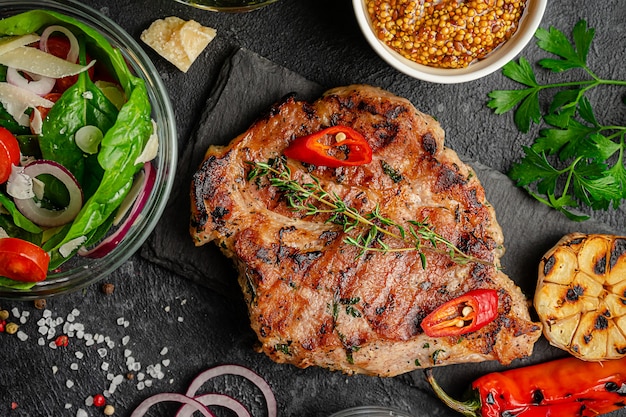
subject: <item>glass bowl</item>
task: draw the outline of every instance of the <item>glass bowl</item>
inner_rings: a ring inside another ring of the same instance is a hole
[[[367,41],[377,54],[391,66],[403,73],[417,79],[434,83],[447,84],[461,83],[475,80],[491,74],[516,57],[531,40],[543,17],[548,0],[527,0],[525,9],[518,24],[516,32],[509,39],[487,55],[482,59],[463,68],[454,69],[433,67],[419,64],[405,57],[390,47],[383,41],[379,39],[373,29],[367,5],[368,0],[353,0],[354,12],[360,28]]]
[[[176,0],[177,2],[201,9],[218,12],[227,12],[232,13],[247,12],[261,8],[277,1],[278,0]]]
[[[57,12],[76,19],[88,25],[106,37],[113,47],[119,49],[131,70],[145,81],[152,110],[151,116],[157,127],[159,147],[157,156],[152,162],[156,175],[154,188],[141,212],[125,236],[109,253],[99,259],[75,256],[55,270],[49,272],[46,280],[38,283],[29,289],[19,289],[0,287],[0,298],[9,299],[30,300],[50,297],[77,290],[102,279],[120,266],[140,247],[156,225],[163,211],[172,188],[177,160],[177,137],[174,112],[164,85],[156,69],[146,54],[136,41],[118,25],[102,14],[86,6],[72,0],[0,0],[0,18],[4,18],[34,9],[42,9]]]
[[[401,411],[394,409],[385,407],[373,406],[361,406],[340,411],[331,415],[330,417],[411,417],[411,416]]]

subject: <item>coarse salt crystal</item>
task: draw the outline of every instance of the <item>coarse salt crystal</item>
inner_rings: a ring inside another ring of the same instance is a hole
[[[183,322],[184,321],[183,317],[179,316],[177,320],[179,321],[177,322]]]
[[[75,332],[77,333],[75,334],[78,339],[83,339],[84,337],[84,332],[79,330],[79,331]]]
[[[129,321],[126,320],[125,322],[124,320],[123,327],[127,328],[129,325]]]
[[[106,344],[109,349],[114,349],[115,347],[115,342],[111,340],[109,340]]]
[[[170,361],[169,359],[165,359],[160,362],[164,365],[162,366],[168,367],[170,365]]]
[[[122,345],[125,346],[127,345],[130,339],[130,337],[128,336],[124,336],[122,339]]]
[[[75,316],[70,313],[70,314],[67,315],[66,320],[68,322],[74,322],[75,320]]]
[[[88,417],[88,413],[83,409],[80,408],[77,410],[76,417]]]
[[[152,380],[149,379],[145,381],[145,386],[147,387],[151,387],[152,385]]]
[[[18,308],[16,307],[15,307],[11,310],[12,312],[12,313],[15,318],[19,318],[20,316],[20,312]]]
[[[42,326],[45,325],[46,321],[45,318],[42,318],[38,320],[37,323],[38,326]]]
[[[137,374],[137,379],[138,381],[142,381],[145,377],[145,374],[140,372],[140,373]]]
[[[66,403],[64,407],[66,409],[70,409],[72,408],[72,404],[68,403]]]
[[[168,349],[167,347],[163,347],[161,351],[160,352],[161,355],[164,355],[168,353]]]
[[[146,387],[145,386],[144,382],[139,382],[137,385],[137,390],[142,390]]]
[[[58,347],[54,341],[51,342],[47,345],[52,349],[57,349],[57,347]]]
[[[136,362],[132,364],[132,368],[131,370],[135,371],[139,371],[141,369],[141,365],[140,362]]]
[[[22,341],[26,341],[28,339],[28,335],[26,333],[21,330],[20,329],[17,333],[17,335],[18,339]]]
[[[115,376],[112,382],[114,384],[118,385],[122,383],[124,379],[123,375],[119,374]]]
[[[52,316],[52,311],[47,309],[43,311],[43,316],[44,318],[48,318]]]
[[[38,328],[38,332],[42,335],[46,335],[49,329],[45,326],[42,326]]]
[[[20,322],[20,324],[27,324],[25,323],[29,320],[26,319],[28,318],[22,315],[19,320]]]
[[[108,381],[112,381],[115,375],[112,373],[108,373],[106,377]]]
[[[103,348],[99,348],[97,351],[100,356],[100,357],[104,358],[107,354],[107,349]]]
[[[71,380],[67,380],[66,382],[66,386],[68,389],[73,387],[74,386],[74,382]]]
[[[42,337],[41,336],[38,340],[38,345],[40,346],[44,346],[45,344],[45,339]]]
[[[56,329],[52,327],[50,329],[49,327],[47,334],[47,338],[49,339],[53,338],[56,334]]]
[[[167,306],[163,309],[167,312],[171,311],[170,310],[170,306]]]
[[[73,309],[71,313],[70,314],[74,315],[76,317],[80,315],[80,311],[77,309]]]
[[[91,340],[87,340],[85,344],[87,346],[91,346],[95,344],[93,343],[95,343],[93,339],[89,339]]]
[[[93,396],[88,396],[85,400],[84,405],[85,403],[85,406],[89,407],[93,405]]]
[[[52,369],[53,375],[57,373],[58,371],[58,367],[56,366],[52,366]]]
[[[103,362],[101,365],[101,370],[106,371],[108,371],[109,367],[109,363],[107,362]]]
[[[77,363],[71,363],[70,368],[70,369],[75,371],[78,370],[79,367]]]
[[[124,317],[119,317],[116,321],[117,325],[123,325],[125,321]]]
[[[64,321],[62,317],[57,317],[56,322],[55,320],[56,325],[60,325],[64,323]]]
[[[125,349],[124,352],[124,357],[129,357],[132,353],[132,351],[128,349]]]
[[[79,351],[76,351],[75,353],[75,357],[78,359],[82,359],[84,356],[83,352]]]

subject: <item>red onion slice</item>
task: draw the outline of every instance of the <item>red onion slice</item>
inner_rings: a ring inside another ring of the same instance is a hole
[[[227,395],[214,393],[211,393],[193,397],[195,400],[206,406],[218,406],[226,408],[234,412],[239,417],[252,417],[246,408],[237,400]],[[191,405],[185,405],[177,412],[176,417],[192,417],[196,410]]]
[[[235,413],[239,417],[251,417],[250,412],[237,400],[225,394],[213,393],[204,394],[196,396],[197,391],[204,383],[213,378],[224,375],[235,375],[244,377],[261,390],[264,396],[269,417],[277,417],[277,407],[274,395],[266,381],[252,370],[238,365],[221,365],[204,371],[194,378],[185,395],[172,393],[165,393],[157,394],[143,401],[130,417],[142,417],[151,406],[157,403],[165,401],[177,401],[184,404],[177,413],[175,417],[192,417],[195,412],[199,411],[204,415],[213,416],[207,406],[217,406],[224,407]]]
[[[23,168],[22,173],[28,177],[35,178],[40,175],[47,174],[51,175],[63,183],[68,191],[70,199],[68,206],[61,210],[52,210],[44,208],[33,198],[13,198],[17,208],[24,216],[36,224],[43,227],[54,227],[66,224],[72,221],[79,212],[83,204],[83,195],[79,184],[75,177],[63,166],[54,161],[44,160],[36,160]]]
[[[151,406],[163,402],[176,402],[183,403],[192,408],[196,411],[207,417],[215,417],[215,415],[208,410],[202,403],[194,399],[178,393],[161,393],[152,396],[146,399],[135,409],[131,415],[131,417],[141,417],[145,415]]]
[[[192,382],[187,391],[186,395],[190,397],[194,397],[198,389],[207,381],[217,376],[228,374],[241,376],[247,379],[260,389],[266,401],[266,405],[269,417],[276,417],[277,413],[277,406],[275,398],[270,386],[268,384],[262,377],[250,369],[239,365],[234,365],[222,365],[207,370],[198,375]]]
[[[70,43],[70,49],[66,58],[66,60],[72,63],[77,63],[79,54],[79,45],[78,41],[76,37],[68,28],[58,25],[54,25],[46,27],[43,32],[40,39],[40,49],[45,52],[49,53],[48,47],[47,45],[48,39],[52,33],[56,32],[60,32],[64,34],[68,39]]]
[[[52,91],[55,85],[56,80],[53,78],[30,73],[25,73],[30,76],[32,80],[27,79],[16,69],[8,66],[6,76],[6,81],[14,86],[22,88],[40,96],[44,96]]]
[[[80,256],[94,258],[99,258],[103,257],[113,250],[126,235],[139,216],[149,197],[155,184],[156,175],[156,171],[152,166],[150,162],[144,164],[143,169],[140,173],[133,186],[136,191],[132,189],[118,210],[118,212],[123,212],[127,202],[131,199],[132,206],[127,216],[117,229],[92,249],[81,248],[77,251]]]

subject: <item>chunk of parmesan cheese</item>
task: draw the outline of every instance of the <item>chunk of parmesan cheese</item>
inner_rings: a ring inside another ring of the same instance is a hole
[[[186,21],[175,16],[171,16],[153,22],[148,29],[144,30],[141,36],[141,40],[182,71],[186,73],[190,67],[199,55],[216,36],[216,30],[212,28],[203,26],[194,20]]]

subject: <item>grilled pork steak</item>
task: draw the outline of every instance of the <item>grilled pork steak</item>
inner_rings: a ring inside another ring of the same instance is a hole
[[[514,359],[530,355],[542,328],[529,317],[526,299],[516,285],[498,268],[503,249],[503,235],[476,175],[453,151],[444,147],[444,132],[433,118],[417,111],[409,101],[373,87],[359,85],[329,90],[319,100],[309,103],[287,98],[225,147],[210,147],[191,184],[192,213],[190,230],[197,246],[213,241],[235,262],[251,322],[265,353],[275,361],[303,367],[314,365],[349,373],[392,376],[422,367],[491,360],[507,364]],[[391,219],[407,232],[414,221],[426,223],[435,232],[473,259],[468,262],[453,261],[445,245],[424,242],[420,250],[401,250],[408,245],[401,238],[378,235],[386,247],[374,240],[365,252],[345,238],[367,235],[368,227],[349,228],[337,224],[317,201],[308,200],[316,209],[309,212],[291,207],[286,190],[270,184],[268,175],[249,179],[253,164],[281,161],[281,154],[293,139],[335,125],[347,125],[365,135],[373,151],[373,162],[363,166],[332,168],[308,165],[288,158],[285,163],[293,180],[299,184],[319,182],[319,187],[344,201],[347,206],[367,215],[379,208],[380,218]],[[480,330],[463,335],[434,338],[425,335],[420,325],[424,317],[444,302],[477,288],[494,288],[499,292],[498,317]]]

